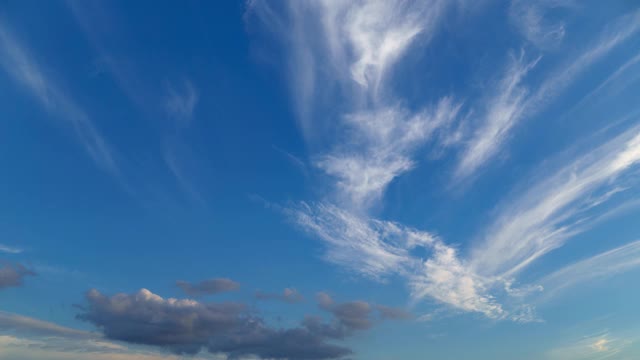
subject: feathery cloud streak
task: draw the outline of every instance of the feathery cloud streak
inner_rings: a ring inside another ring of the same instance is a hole
[[[566,266],[548,275],[537,281],[540,284],[544,287],[543,299],[548,299],[560,292],[571,287],[596,279],[602,279],[632,270],[640,266],[640,241],[635,241],[630,243],[583,260],[574,263]]]
[[[561,246],[570,237],[584,230],[588,226],[581,221],[587,218],[586,211],[600,204],[609,197],[610,191],[617,187],[611,181],[633,170],[640,160],[640,130],[636,127],[626,131],[560,170],[554,175],[538,183],[528,190],[525,195],[504,209],[473,254],[471,261],[475,270],[488,275],[507,277],[514,275],[543,255]]]
[[[15,82],[27,89],[42,105],[46,110],[53,114],[71,128],[86,151],[99,167],[120,179],[120,171],[115,159],[112,148],[105,140],[87,114],[53,82],[44,74],[25,49],[10,32],[5,25],[0,22],[0,64]]]
[[[640,30],[640,11],[636,11],[617,20],[603,31],[598,40],[581,53],[567,63],[563,63],[557,70],[549,74],[536,90],[532,91],[523,84],[523,79],[541,58],[528,62],[524,60],[524,54],[512,61],[508,67],[505,75],[491,98],[487,102],[487,107],[482,118],[481,124],[472,136],[467,146],[463,151],[455,173],[458,179],[467,177],[474,173],[495,156],[508,137],[515,125],[524,119],[532,117],[543,109],[569,87],[574,80],[596,62],[601,59]]]

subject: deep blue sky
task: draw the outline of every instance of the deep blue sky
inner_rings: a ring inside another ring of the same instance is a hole
[[[296,359],[635,359],[640,357],[639,329],[640,199],[640,9],[635,1],[514,0],[385,2],[387,1],[162,1],[0,1],[0,251],[0,359]]]

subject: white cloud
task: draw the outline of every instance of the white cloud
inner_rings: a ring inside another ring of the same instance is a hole
[[[327,260],[370,278],[380,280],[394,273],[404,273],[408,267],[417,265],[415,260],[410,258],[408,251],[417,246],[424,246],[434,242],[434,237],[430,234],[408,229],[391,222],[380,221],[358,216],[331,204],[323,203],[310,205],[302,202],[297,208],[285,210],[298,225],[321,239],[328,245]]]
[[[316,203],[300,203],[284,210],[295,223],[326,243],[326,260],[379,282],[398,275],[407,282],[414,302],[430,299],[458,311],[479,313],[493,319],[510,319],[516,321],[536,321],[534,309],[521,301],[503,301],[504,297],[524,299],[540,287],[533,285],[514,289],[515,275],[529,263],[562,244],[568,238],[583,229],[580,222],[588,212],[615,196],[618,186],[609,186],[610,181],[627,172],[640,158],[640,134],[636,141],[631,130],[540,183],[503,211],[480,245],[468,257],[433,235],[391,221],[377,220],[371,213],[393,181],[416,166],[417,154],[428,145],[444,147],[464,143],[456,171],[456,179],[468,178],[496,156],[518,122],[538,112],[590,66],[632,35],[638,26],[626,17],[617,21],[593,44],[532,91],[525,80],[541,59],[520,54],[513,57],[497,85],[482,101],[479,125],[467,142],[463,137],[459,118],[463,104],[452,97],[444,97],[424,110],[414,110],[395,95],[389,79],[394,68],[414,44],[425,45],[436,32],[438,24],[452,2],[325,1],[312,3],[291,1],[288,5],[290,20],[281,17],[266,3],[251,2],[250,7],[291,49],[291,85],[306,138],[310,138],[317,121],[323,121],[332,137],[317,146],[311,146],[313,164],[331,178],[328,194]],[[562,27],[550,28],[535,8],[528,24],[531,36],[560,38]],[[327,120],[314,118],[318,104],[331,97],[331,106],[316,112]]]
[[[18,254],[23,252],[23,249],[16,247],[0,244],[0,252],[2,252],[10,254]]]
[[[452,309],[468,312],[476,312],[495,319],[510,318],[517,321],[531,321],[533,316],[526,318],[517,311],[511,312],[503,307],[489,294],[498,281],[476,275],[459,256],[455,249],[445,244],[434,235],[406,227],[396,223],[357,216],[330,204],[317,204],[311,205],[303,203],[296,208],[286,210],[297,224],[324,241],[327,245],[327,260],[354,272],[375,280],[383,280],[392,275],[400,275],[407,281],[413,302],[418,302],[431,299]],[[413,249],[424,248],[428,253],[425,259],[412,253]]]
[[[546,18],[547,12],[555,10],[571,8],[575,6],[574,0],[535,0],[531,1],[513,0],[510,7],[509,14],[511,22],[517,27],[524,37],[538,47],[544,49],[555,48],[561,43],[565,36],[566,30],[566,26],[564,22],[557,20],[551,20]]]
[[[551,176],[535,184],[518,199],[504,208],[480,245],[476,247],[471,260],[474,269],[483,274],[505,277],[511,277],[540,257],[563,244],[570,237],[584,230],[587,226],[581,222],[588,217],[586,212],[602,201],[598,194],[605,194],[617,187],[614,180],[632,169],[640,160],[640,132],[638,128],[632,128],[561,169]]]
[[[592,44],[581,53],[567,62],[560,65],[557,70],[550,73],[535,91],[530,91],[522,82],[524,77],[541,58],[528,63],[523,61],[524,55],[514,60],[508,68],[505,76],[492,97],[486,102],[487,106],[480,124],[463,152],[456,171],[456,177],[460,179],[470,176],[494,157],[507,138],[510,132],[517,123],[538,113],[563,92],[578,76],[582,74],[593,64],[607,55],[614,49],[635,34],[640,28],[640,10],[618,19],[605,29],[596,42]]]
[[[640,266],[640,241],[636,241],[625,245],[599,254],[594,256],[568,265],[536,281],[544,287],[543,299],[548,299],[556,295],[561,291],[580,284],[598,279],[602,279],[632,270]]]
[[[422,300],[429,297],[459,310],[482,313],[490,318],[499,319],[507,316],[507,312],[489,293],[490,282],[474,273],[464,262],[459,259],[456,249],[439,242],[434,245],[432,257],[426,260],[422,271],[410,277],[410,285],[412,292],[412,297],[417,300]]]
[[[493,96],[488,100],[481,125],[475,132],[463,153],[456,171],[456,176],[461,179],[473,173],[495,155],[500,147],[506,139],[511,129],[521,118],[525,107],[528,91],[522,84],[524,78],[540,59],[540,57],[530,62],[524,61],[524,52],[518,58],[512,55],[511,61]]]
[[[327,173],[337,179],[337,186],[341,199],[345,201],[347,206],[353,206],[360,209],[368,207],[380,200],[385,190],[394,178],[412,169],[414,165],[412,158],[413,152],[431,138],[434,132],[442,128],[447,129],[455,120],[461,106],[448,97],[440,100],[436,106],[416,114],[412,114],[398,107],[389,107],[369,112],[365,111],[345,116],[349,145],[338,145],[336,150],[320,158],[316,165]]]
[[[120,179],[120,171],[114,157],[113,151],[89,117],[84,111],[43,73],[37,64],[29,55],[25,49],[9,31],[5,25],[0,22],[0,64],[13,80],[25,88],[50,112],[62,121],[72,130],[89,155],[101,168]]]
[[[334,63],[341,65],[340,60],[347,59],[350,74],[353,81],[375,94],[379,88],[386,74],[415,40],[418,35],[430,37],[446,5],[445,1],[437,1],[396,3],[384,1],[322,1],[322,22]]]
[[[634,342],[628,339],[620,339],[612,337],[607,331],[603,333],[587,336],[566,345],[555,348],[548,352],[547,358],[551,360],[593,360],[616,359],[622,358],[631,359],[625,355],[630,355],[625,350]]]

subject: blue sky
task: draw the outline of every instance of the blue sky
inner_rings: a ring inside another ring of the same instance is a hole
[[[640,291],[637,285],[640,268],[640,7],[633,1],[518,0],[335,1],[162,2],[152,1],[0,1],[0,165],[4,169],[0,189],[0,359],[58,359],[275,359],[308,360],[335,359],[637,359],[640,355]]]

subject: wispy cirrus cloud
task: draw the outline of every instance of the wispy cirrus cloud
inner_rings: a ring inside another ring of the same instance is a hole
[[[0,252],[2,252],[10,254],[18,254],[23,252],[23,249],[21,248],[0,244]]]
[[[72,130],[85,150],[99,167],[121,180],[121,173],[112,148],[101,134],[87,113],[40,69],[37,63],[27,50],[0,20],[0,64],[13,80],[30,92],[43,107],[57,118],[65,125]]]
[[[599,279],[603,279],[635,269],[640,266],[640,241],[635,241],[630,243],[579,261],[575,262],[555,271],[536,281],[539,284],[544,288],[542,299],[547,300],[565,290],[583,283]]]
[[[415,163],[411,156],[418,149],[440,129],[448,129],[458,116],[461,106],[449,97],[444,97],[434,106],[417,113],[411,113],[404,109],[395,106],[345,115],[345,125],[349,139],[350,146],[337,145],[336,149],[325,155],[321,155],[315,165],[336,180],[335,188],[343,205],[357,209],[366,209],[380,201],[386,189],[395,178],[412,169]]]
[[[516,309],[512,315],[511,309],[504,309],[490,293],[499,284],[496,280],[478,275],[459,255],[456,249],[447,245],[435,235],[406,227],[396,223],[361,217],[332,205],[326,204],[318,204],[312,206],[302,203],[295,212],[287,210],[294,221],[304,229],[328,243],[327,260],[369,278],[379,281],[384,281],[392,275],[399,275],[405,278],[410,291],[413,302],[428,300],[434,300],[438,303],[457,310],[480,313],[492,318],[505,318],[517,316]],[[425,258],[411,254],[414,249],[425,249],[430,254]]]
[[[511,53],[510,63],[504,75],[491,97],[487,100],[483,123],[477,129],[463,152],[455,173],[457,178],[464,178],[475,172],[498,152],[499,148],[509,135],[512,128],[522,116],[524,111],[528,93],[527,89],[523,84],[524,78],[538,62],[540,58],[529,61],[525,60],[523,51],[518,57]]]
[[[617,187],[613,180],[618,179],[625,174],[631,174],[640,162],[640,130],[635,127],[626,131],[604,144],[562,168],[552,175],[540,181],[529,189],[523,196],[505,207],[482,241],[476,247],[471,259],[474,270],[484,274],[505,277],[513,276],[547,253],[563,245],[566,240],[589,227],[581,221],[588,218],[588,210],[601,204],[607,197],[601,198]]]
[[[590,67],[633,36],[638,31],[637,12],[613,21],[591,44],[534,84],[528,78],[538,71],[542,56],[529,56],[522,51],[511,54],[509,61],[492,88],[477,101],[461,101],[450,95],[439,95],[430,105],[411,109],[396,95],[390,81],[394,68],[414,45],[427,46],[452,2],[415,2],[389,3],[372,1],[328,2],[312,3],[295,2],[286,4],[290,18],[280,16],[268,2],[251,2],[249,8],[289,46],[293,74],[291,85],[306,139],[323,133],[314,129],[330,128],[331,139],[310,156],[313,165],[328,176],[328,191],[319,202],[298,202],[283,210],[294,223],[326,244],[325,260],[368,278],[383,282],[394,276],[402,277],[410,291],[412,302],[431,301],[457,311],[483,314],[489,318],[524,322],[537,320],[534,308],[523,302],[542,288],[537,284],[515,288],[516,276],[533,261],[563,244],[568,239],[586,228],[581,221],[625,188],[611,182],[634,169],[636,141],[632,129],[581,158],[574,160],[505,206],[479,243],[471,245],[471,251],[461,251],[433,234],[390,221],[378,220],[372,213],[393,181],[414,168],[421,150],[461,145],[453,177],[458,181],[470,178],[497,156],[519,122],[542,111]],[[572,7],[571,2],[544,2],[532,4],[513,2],[512,17],[527,20],[522,29],[528,39],[543,48],[559,43],[564,35],[564,24],[547,22],[544,7]],[[331,108],[323,105],[327,97],[331,98]],[[334,100],[327,91],[339,94]]]
[[[598,360],[622,358],[627,359],[631,358],[626,350],[633,342],[631,339],[615,338],[609,331],[605,331],[598,334],[590,335],[577,340],[572,343],[552,349],[547,353],[547,358],[551,360],[557,359],[568,360]]]
[[[326,259],[331,262],[349,269],[372,279],[383,280],[391,274],[405,272],[407,268],[418,266],[415,259],[410,259],[409,250],[419,246],[425,246],[435,242],[435,237],[430,234],[409,229],[395,223],[371,219],[367,217],[361,217],[349,211],[329,203],[311,204],[301,203],[297,208],[285,210],[295,223],[313,235],[319,237],[328,245]]]
[[[465,261],[459,258],[457,251],[432,234],[388,221],[378,220],[369,215],[370,209],[381,202],[386,190],[393,180],[415,168],[414,156],[430,142],[433,148],[451,146],[451,133],[456,132],[463,103],[450,96],[443,96],[432,104],[419,110],[411,110],[395,97],[387,82],[394,67],[415,43],[425,46],[438,30],[437,26],[452,3],[440,1],[388,3],[382,1],[328,2],[312,3],[290,2],[295,38],[308,41],[293,41],[293,61],[306,61],[293,68],[299,70],[292,85],[303,98],[297,102],[305,107],[307,115],[313,107],[309,94],[316,93],[324,84],[337,84],[344,96],[341,104],[346,110],[337,114],[333,126],[339,133],[327,149],[314,156],[314,165],[328,175],[332,184],[325,200],[313,203],[299,203],[284,211],[300,227],[324,241],[327,246],[326,260],[376,281],[385,281],[394,274],[405,278],[415,302],[433,298],[439,303],[459,310],[482,313],[495,319],[509,314],[489,294],[490,281],[472,273]],[[265,23],[276,26],[280,36],[287,23],[277,17],[268,4],[252,2],[250,8],[263,18]],[[300,26],[301,19],[320,19],[319,24]],[[426,260],[412,253],[419,248],[428,251]],[[319,70],[315,59],[325,59],[329,67]],[[304,124],[302,129],[309,129],[312,125]]]
[[[314,165],[329,175],[333,182],[331,200],[352,211],[366,211],[380,200],[389,184],[396,178],[414,167],[413,155],[438,131],[449,131],[460,110],[462,104],[447,95],[423,110],[411,110],[396,99],[385,81],[393,68],[415,43],[427,44],[437,31],[437,26],[452,3],[437,0],[426,2],[413,2],[389,3],[378,1],[328,1],[312,3],[290,1],[285,7],[291,17],[290,22],[276,12],[271,4],[264,2],[249,2],[248,12],[255,15],[290,45],[290,58],[295,72],[291,84],[296,101],[302,109],[300,119],[306,138],[314,128],[323,127],[312,122],[316,121],[342,133],[327,148],[312,155]],[[341,96],[339,102],[344,111],[330,112],[331,122],[311,117],[315,99],[311,94],[326,92],[330,87],[337,87]],[[322,67],[316,60],[324,60]],[[318,21],[303,21],[311,18]]]
[[[458,179],[466,178],[473,174],[495,157],[510,135],[513,129],[518,123],[539,113],[566,90],[573,82],[591,66],[634,35],[640,30],[640,12],[636,11],[618,19],[604,29],[596,41],[590,44],[585,50],[561,65],[555,70],[546,75],[543,82],[536,88],[532,88],[523,82],[525,75],[542,59],[539,57],[530,61],[525,61],[524,53],[511,61],[503,78],[489,99],[485,101],[486,107],[480,123],[462,152],[455,174]]]
[[[536,0],[532,1],[512,0],[510,6],[509,13],[510,19],[513,24],[522,34],[526,39],[538,47],[544,49],[551,49],[555,48],[561,43],[565,36],[566,32],[566,24],[561,20],[551,20],[546,16],[548,12],[562,10],[570,10],[576,6],[575,0]]]

